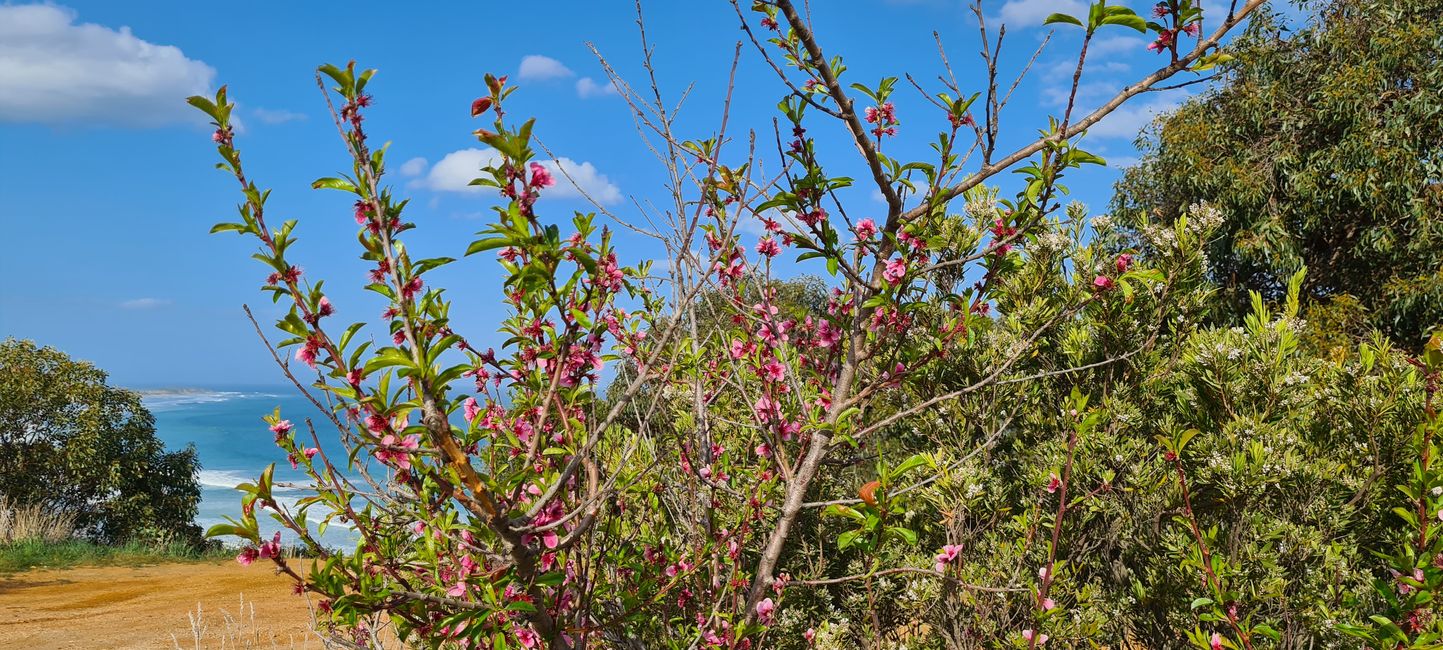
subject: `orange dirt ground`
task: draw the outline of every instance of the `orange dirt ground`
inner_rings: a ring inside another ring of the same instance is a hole
[[[18,574],[0,575],[0,648],[8,649],[219,648],[322,648],[319,639],[309,632],[310,617],[303,598],[292,595],[289,579],[263,566],[242,567],[233,562],[164,564],[138,567],[80,567],[56,570],[35,570]],[[199,608],[202,634],[198,645],[190,622]]]

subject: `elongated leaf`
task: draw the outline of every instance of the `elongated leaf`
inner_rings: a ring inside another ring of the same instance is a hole
[[[1147,24],[1144,19],[1136,15],[1112,15],[1105,17],[1102,21],[1103,24],[1119,25],[1131,28],[1141,33],[1146,33],[1147,29]]]
[[[1070,15],[1061,13],[1053,13],[1046,18],[1043,23],[1044,25],[1060,23],[1072,24],[1080,27],[1084,26],[1080,20]]]
[[[354,184],[347,180],[339,178],[327,177],[318,179],[312,183],[312,189],[335,189],[355,193],[357,189]]]

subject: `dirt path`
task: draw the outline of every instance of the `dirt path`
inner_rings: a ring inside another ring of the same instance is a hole
[[[180,648],[322,648],[320,641],[308,632],[310,619],[303,598],[292,595],[289,580],[261,566],[242,567],[233,562],[169,564],[139,567],[82,567],[0,575],[0,648],[48,649],[175,648],[177,638]],[[199,606],[202,636],[199,646],[195,641],[191,621]]]

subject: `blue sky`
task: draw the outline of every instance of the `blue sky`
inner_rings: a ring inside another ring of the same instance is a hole
[[[365,270],[354,246],[355,226],[344,194],[310,190],[309,181],[344,170],[347,161],[312,76],[317,64],[350,60],[378,69],[367,126],[373,140],[390,141],[391,183],[414,198],[408,216],[420,227],[407,239],[414,255],[459,257],[493,203],[490,195],[460,190],[477,156],[468,104],[482,92],[482,73],[510,74],[521,88],[508,107],[510,115],[538,117],[536,134],[592,193],[625,216],[636,216],[633,200],[661,199],[663,170],[649,153],[586,43],[591,41],[626,78],[641,83],[641,53],[632,2],[560,0],[501,8],[478,2],[242,3],[74,1],[44,5],[0,4],[0,219],[7,233],[0,261],[0,335],[29,338],[99,364],[118,383],[135,387],[276,384],[281,379],[240,310],[248,302],[263,318],[281,313],[257,290],[265,274],[248,239],[206,234],[213,222],[231,219],[238,199],[233,180],[216,171],[209,131],[182,100],[227,83],[244,126],[237,139],[252,178],[273,190],[269,213],[300,220],[298,259],[311,279],[326,278],[341,321],[375,320],[381,305],[361,291]],[[839,0],[815,3],[819,41],[848,62],[847,79],[874,84],[881,76],[911,73],[925,84],[941,71],[932,32],[940,32],[964,88],[983,89],[975,18],[960,0]],[[717,123],[732,53],[743,32],[725,0],[650,1],[644,6],[660,82],[672,101],[692,85],[680,124],[687,136],[704,137]],[[1075,61],[1078,37],[1066,29],[1058,31],[1003,116],[1004,142],[1021,145],[1060,110],[1059,89]],[[479,255],[438,271],[431,283],[449,286],[458,322],[473,340],[496,343],[498,273],[493,262]],[[1097,40],[1079,100],[1085,110],[1162,63],[1140,36],[1119,28]],[[1009,25],[1003,70],[1015,72],[1046,34],[1041,18],[1052,11],[1079,11],[1080,0],[995,0],[984,4],[989,19]],[[738,74],[731,133],[754,127],[765,142],[783,87],[748,44]],[[1155,112],[1177,105],[1188,91],[1146,94],[1092,130],[1085,146],[1120,167],[1133,157],[1132,136]],[[902,127],[893,153],[925,155],[942,119],[911,88],[895,96]],[[842,130],[819,122],[813,127],[835,172],[864,177]],[[1102,212],[1118,171],[1098,169],[1071,177],[1072,195]],[[586,204],[565,187],[544,201],[544,209],[561,222]],[[625,262],[658,257],[659,250],[640,238],[622,236]],[[881,211],[882,204],[860,193],[848,212]]]

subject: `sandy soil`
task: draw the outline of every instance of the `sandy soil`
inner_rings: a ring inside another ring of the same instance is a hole
[[[292,595],[289,580],[262,566],[242,567],[233,562],[170,564],[139,567],[82,567],[59,570],[40,570],[0,576],[0,649],[118,648],[322,648],[319,640],[309,633],[310,617],[303,598]],[[201,642],[197,645],[190,620],[200,611]]]

